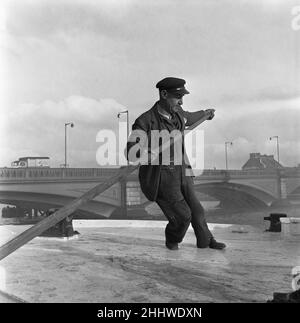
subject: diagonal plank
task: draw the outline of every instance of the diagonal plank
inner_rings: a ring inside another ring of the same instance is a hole
[[[139,165],[130,165],[125,167],[121,167],[118,173],[117,173],[109,179],[99,184],[81,196],[70,203],[66,205],[57,211],[20,234],[0,247],[0,260],[4,258],[31,240],[70,215],[74,212],[80,207],[100,194],[122,179],[126,177],[139,167]],[[205,115],[195,123],[186,129],[188,131],[192,130],[209,118],[210,116]],[[162,151],[169,149],[170,145],[169,141],[162,145],[161,150]],[[174,143],[182,137],[176,136],[174,140]],[[160,149],[159,148],[153,152],[158,154]]]

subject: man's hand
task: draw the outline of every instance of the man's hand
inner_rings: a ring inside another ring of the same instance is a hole
[[[214,115],[215,109],[207,109],[204,111],[206,116],[208,116],[208,120],[209,120],[213,119]]]

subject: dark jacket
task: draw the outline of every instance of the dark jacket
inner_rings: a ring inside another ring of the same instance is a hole
[[[141,165],[139,168],[139,178],[141,189],[144,194],[151,202],[156,200],[160,179],[161,165]],[[152,108],[141,115],[136,119],[132,127],[132,130],[140,129],[146,132],[149,139],[150,137],[151,130],[160,130],[164,129],[161,120],[158,110],[159,102],[156,102]],[[182,110],[176,113],[181,122],[182,127],[180,129],[183,133],[185,126],[189,126],[196,122],[203,117],[205,111],[189,112]],[[132,146],[137,143],[127,142],[127,151],[129,151]]]

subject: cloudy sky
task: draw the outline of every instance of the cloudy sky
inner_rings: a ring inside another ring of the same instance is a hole
[[[229,168],[240,169],[252,151],[276,155],[276,140],[270,141],[268,137],[278,135],[280,144],[280,161],[287,166],[294,166],[300,163],[300,31],[292,28],[297,22],[297,8],[300,4],[299,0],[186,0],[61,0],[0,0],[0,71],[0,166],[9,166],[12,161],[22,156],[50,156],[54,168],[64,163],[64,122],[73,121],[75,128],[68,128],[68,160],[71,167],[96,167],[96,152],[99,146],[95,138],[100,129],[118,130],[118,112],[128,109],[131,124],[139,114],[150,108],[157,99],[158,95],[155,85],[157,81],[167,76],[183,77],[187,82],[186,86],[191,94],[184,97],[184,109],[192,111],[214,107],[216,111],[216,117],[202,126],[205,132],[205,168],[225,168],[224,141],[232,141],[234,145],[228,148]],[[121,120],[127,120],[123,114]]]

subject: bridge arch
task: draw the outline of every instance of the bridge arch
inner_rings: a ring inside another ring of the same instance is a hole
[[[224,206],[232,208],[243,208],[247,207],[252,208],[257,208],[270,206],[271,204],[276,198],[270,194],[262,190],[246,185],[229,182],[213,182],[209,183],[203,183],[195,184],[195,190],[213,197],[220,201],[221,206]]]

